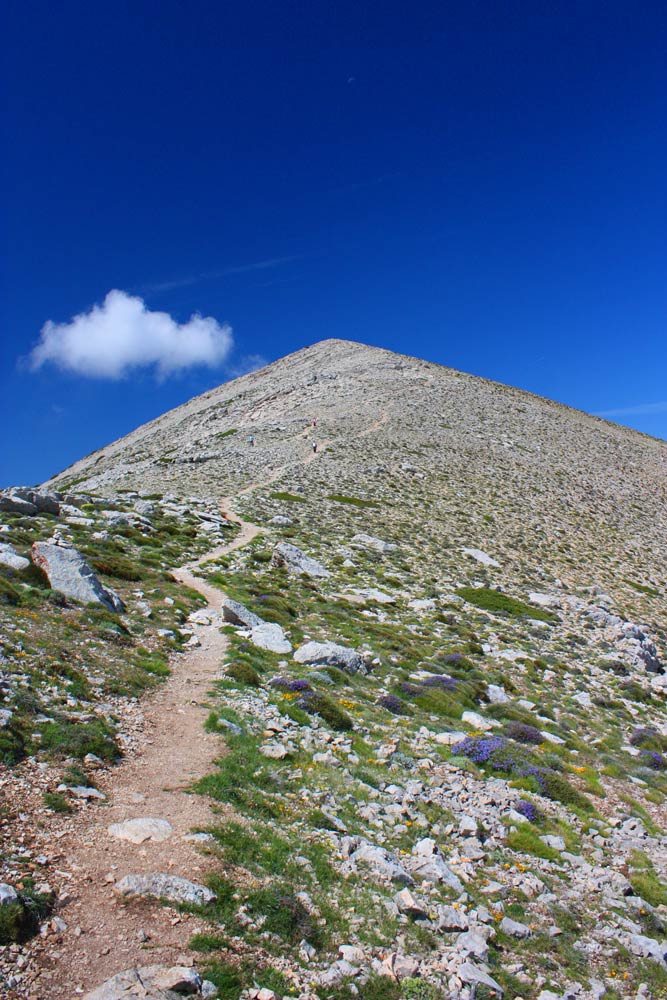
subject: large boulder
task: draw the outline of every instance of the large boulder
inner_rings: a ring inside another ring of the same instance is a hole
[[[8,543],[0,543],[0,565],[5,566],[11,569],[19,571],[26,569],[30,564],[30,560],[18,554],[12,545]]]
[[[294,654],[293,659],[299,663],[322,667],[331,666],[336,667],[350,674],[366,671],[366,666],[363,658],[358,652],[352,649],[329,641],[322,643],[311,641],[298,648]]]
[[[99,603],[111,611],[121,612],[124,606],[119,596],[112,590],[103,585],[78,550],[59,539],[46,541],[36,541],[32,547],[32,560],[46,575],[52,589],[83,603]]]
[[[35,505],[16,496],[10,492],[0,493],[0,512],[32,516],[38,513],[37,509]]]
[[[193,968],[181,966],[168,967],[163,965],[154,965],[129,969],[114,976],[92,991],[85,994],[84,1000],[133,1000],[138,997],[144,1000],[175,1000],[184,996],[201,996],[204,983],[199,975]]]
[[[61,494],[46,490],[37,490],[27,487],[13,487],[0,494],[0,510],[17,513],[32,514],[41,513],[59,515]]]
[[[284,566],[290,573],[303,574],[311,578],[326,578],[330,576],[329,572],[323,565],[313,558],[307,555],[295,546],[286,542],[280,542],[274,549],[272,560],[273,566]]]
[[[248,628],[254,628],[264,624],[264,620],[240,603],[229,598],[224,598],[222,604],[222,612],[224,621],[236,625]]]
[[[253,644],[258,647],[278,654],[288,653],[292,651],[292,645],[286,637],[283,630],[279,624],[264,622],[252,628],[250,638]]]

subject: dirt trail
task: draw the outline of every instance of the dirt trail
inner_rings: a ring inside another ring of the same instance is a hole
[[[179,916],[149,900],[122,904],[113,893],[113,884],[128,873],[164,872],[201,882],[210,865],[186,837],[195,828],[211,825],[214,806],[206,799],[189,791],[194,781],[207,773],[223,746],[220,736],[204,732],[208,695],[227,648],[227,640],[219,629],[223,592],[196,575],[197,567],[250,543],[262,529],[233,513],[234,501],[280,479],[289,465],[274,470],[263,482],[252,484],[219,502],[221,510],[242,526],[234,541],[212,549],[197,560],[172,572],[177,581],[200,592],[206,599],[211,621],[193,626],[200,645],[173,659],[173,673],[164,685],[143,701],[142,750],[102,776],[98,784],[107,797],[107,807],[95,806],[81,813],[75,831],[60,842],[66,862],[62,865],[69,877],[68,898],[59,913],[68,926],[61,939],[47,938],[40,959],[40,974],[31,993],[31,1000],[71,1000],[125,969],[148,964],[193,964],[186,947],[190,937],[201,928],[199,919],[188,915]],[[135,845],[109,835],[108,825],[138,818],[166,819],[174,830],[166,841]],[[303,465],[317,460],[330,442],[323,440],[303,458]],[[375,422],[365,433],[371,433],[386,423],[386,416]],[[313,433],[309,427],[299,436],[308,437]]]
[[[197,918],[185,916],[177,921],[173,912],[151,902],[121,905],[112,892],[113,883],[128,873],[164,872],[199,881],[205,876],[208,865],[193,843],[183,839],[194,828],[208,826],[212,820],[211,804],[203,797],[187,791],[196,779],[206,774],[223,745],[219,736],[205,732],[203,724],[208,713],[206,703],[212,680],[218,675],[228,642],[218,628],[223,593],[193,574],[198,564],[233,551],[251,541],[261,529],[247,522],[241,522],[241,531],[234,540],[173,573],[181,583],[198,590],[207,600],[212,623],[193,626],[201,644],[174,659],[172,677],[143,703],[142,750],[105,775],[99,783],[108,800],[108,807],[94,807],[81,814],[75,833],[60,841],[71,877],[68,887],[70,898],[59,913],[68,925],[59,945],[50,945],[43,958],[40,977],[31,996],[44,1000],[67,1000],[100,984],[107,978],[137,964],[176,963],[186,950],[187,942],[198,926]],[[168,840],[135,845],[112,837],[107,830],[109,824],[146,817],[168,820],[174,830]]]

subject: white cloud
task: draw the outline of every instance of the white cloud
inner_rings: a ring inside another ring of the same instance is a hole
[[[135,369],[154,367],[157,377],[162,379],[196,365],[219,366],[228,356],[233,346],[232,329],[227,323],[220,325],[214,318],[193,314],[187,323],[179,324],[168,313],[148,310],[142,298],[114,289],[109,292],[101,305],[96,305],[88,312],[75,316],[69,323],[57,324],[49,320],[42,328],[39,341],[31,352],[27,362],[34,371],[49,363],[76,374],[101,378],[121,379]]]
[[[667,400],[650,403],[643,403],[632,406],[595,412],[596,416],[608,418],[613,417],[619,417],[656,414],[667,412]]]

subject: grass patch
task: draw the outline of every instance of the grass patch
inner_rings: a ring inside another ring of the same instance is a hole
[[[332,494],[327,496],[328,500],[343,504],[351,505],[360,508],[377,508],[381,505],[376,501],[340,494]]]
[[[290,502],[306,503],[307,502],[305,498],[288,492],[277,492],[269,494],[270,499],[281,501]]]
[[[550,623],[557,621],[557,616],[543,609],[512,597],[502,592],[487,588],[462,587],[456,591],[457,595],[479,608],[499,616],[506,616],[518,618],[527,617]]]
[[[48,808],[57,813],[66,814],[71,814],[74,810],[64,794],[59,792],[45,792],[43,796],[44,805]]]
[[[41,731],[41,747],[55,756],[83,758],[90,753],[94,754],[104,760],[113,760],[120,756],[109,725],[101,719],[86,723],[74,719],[45,724]]]

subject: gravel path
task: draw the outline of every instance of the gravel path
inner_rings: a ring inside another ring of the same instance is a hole
[[[199,591],[206,598],[212,622],[194,626],[201,645],[173,659],[173,673],[162,687],[143,703],[144,729],[142,750],[116,767],[100,784],[110,805],[93,811],[94,818],[83,822],[63,845],[73,875],[69,890],[70,899],[61,912],[69,927],[59,951],[44,958],[37,991],[31,994],[40,1000],[71,1000],[75,993],[85,992],[116,973],[133,966],[157,963],[192,965],[192,958],[185,955],[188,939],[198,930],[198,919],[187,915],[177,919],[172,911],[146,901],[123,905],[113,893],[113,884],[128,873],[162,872],[200,882],[208,872],[206,858],[196,852],[196,845],[184,839],[195,828],[210,825],[212,818],[210,803],[203,797],[189,792],[194,781],[206,774],[223,748],[219,735],[204,732],[208,693],[223,661],[228,642],[219,628],[223,593],[194,574],[199,564],[248,544],[261,529],[247,522],[241,522],[241,531],[233,541],[205,554],[200,560],[174,571],[174,576],[182,583]],[[173,833],[162,842],[147,841],[139,845],[109,835],[108,825],[147,817],[169,821]]]

